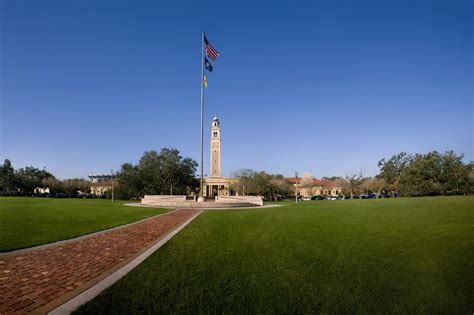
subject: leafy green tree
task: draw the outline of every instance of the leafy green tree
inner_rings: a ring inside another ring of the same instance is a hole
[[[378,162],[378,166],[380,171],[377,177],[384,179],[387,184],[389,190],[392,191],[392,194],[399,191],[399,180],[402,173],[405,167],[413,160],[413,156],[406,153],[407,152],[402,152],[398,154],[393,156],[389,160],[383,159]]]
[[[173,194],[187,194],[196,189],[200,185],[195,176],[197,165],[195,161],[189,158],[183,158],[180,154],[178,150],[164,148],[158,153],[155,151],[149,151],[144,153],[136,166],[129,163],[123,164],[121,170],[118,175],[118,186],[117,193],[121,198],[132,199],[148,194],[170,194],[172,189]]]
[[[27,167],[19,169],[15,171],[15,177],[16,187],[20,193],[25,194],[29,194],[33,193],[34,189],[38,187],[42,187],[42,181],[47,178],[54,176],[47,171],[38,169],[32,166],[27,166]]]
[[[463,155],[458,156],[451,151],[441,154],[435,150],[426,154],[416,154],[412,161],[405,167],[400,177],[400,192],[405,196],[420,196],[446,194],[457,194],[468,193],[470,190],[470,182],[469,175],[472,168],[470,164],[466,165],[462,162]]]
[[[0,166],[0,193],[3,194],[11,194],[15,189],[15,176],[14,169],[9,159],[5,159],[3,165]]]
[[[131,163],[126,163],[122,165],[121,170],[117,176],[117,187],[115,191],[116,195],[118,199],[134,199],[139,197],[142,193],[143,189],[143,185],[138,172],[138,166],[134,165]]]
[[[452,151],[448,151],[442,156],[441,167],[441,173],[439,177],[439,180],[442,186],[442,192],[446,194],[456,194],[463,193],[469,191],[470,185],[469,178],[469,174],[472,170],[472,166],[470,163],[466,165],[463,162],[464,155],[462,154],[458,156]]]

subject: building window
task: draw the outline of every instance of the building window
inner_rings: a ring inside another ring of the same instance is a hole
[[[219,133],[215,132],[214,132],[213,136],[215,137],[213,138],[217,138],[217,134]]]

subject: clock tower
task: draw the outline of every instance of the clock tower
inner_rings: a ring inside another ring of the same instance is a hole
[[[211,136],[210,169],[210,177],[221,177],[221,168],[220,170],[221,165],[220,160],[220,143],[221,145],[220,136],[220,126],[218,118],[214,116],[211,127]]]
[[[207,198],[212,197],[228,196],[231,194],[230,187],[230,180],[227,178],[221,175],[221,131],[219,119],[215,116],[212,121],[211,127],[210,150],[210,165],[209,176],[205,180],[205,188],[204,194]]]

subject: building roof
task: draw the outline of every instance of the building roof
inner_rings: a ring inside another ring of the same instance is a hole
[[[312,183],[315,187],[316,186],[333,187],[333,183],[332,182],[327,180],[313,179]]]
[[[288,177],[284,178],[285,181],[290,184],[295,184],[296,182],[301,183],[303,179],[301,178],[291,177]]]

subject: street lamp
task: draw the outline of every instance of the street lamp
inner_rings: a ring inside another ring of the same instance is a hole
[[[112,179],[111,177],[112,181],[112,193],[111,200],[112,198],[112,203],[114,203],[114,173],[113,169],[111,169],[111,172],[112,176],[111,174]]]
[[[295,191],[295,198],[297,204],[298,202],[298,173],[296,170],[295,175],[296,180]]]
[[[43,170],[43,197],[46,193],[46,168],[44,165]]]

